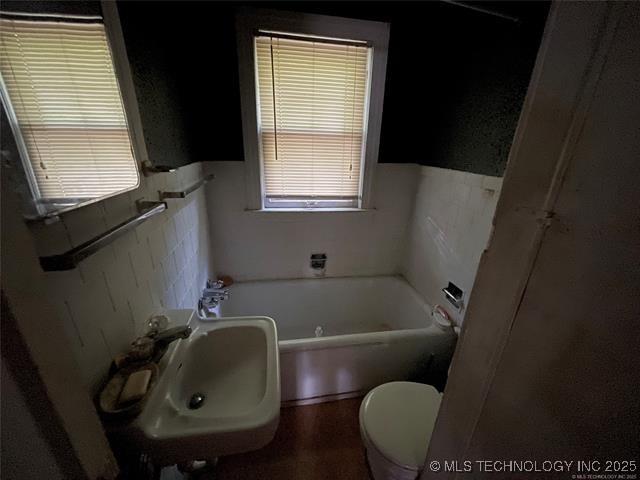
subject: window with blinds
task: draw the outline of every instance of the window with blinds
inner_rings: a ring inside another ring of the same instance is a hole
[[[27,171],[32,176],[30,185],[37,203],[41,205],[72,204],[105,196],[137,186],[139,180],[120,92],[103,23],[31,20],[2,17],[0,21],[0,67],[3,97]]]
[[[259,130],[262,166],[263,201],[266,208],[289,207],[358,207],[361,198],[369,75],[369,49],[365,43],[335,41],[309,37],[305,38],[264,33],[255,38]]]

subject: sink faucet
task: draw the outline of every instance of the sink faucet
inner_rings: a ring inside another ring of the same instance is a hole
[[[170,344],[176,340],[181,339],[186,339],[191,335],[192,331],[191,327],[187,326],[180,326],[176,327],[158,331],[159,330],[151,331],[147,334],[154,342],[154,351],[153,361],[158,363],[168,349]]]
[[[180,339],[185,339],[189,337],[193,330],[188,326],[180,326],[160,331],[150,332],[148,336],[152,338],[156,344],[159,344],[163,346],[167,346],[174,341]]]
[[[149,330],[143,336],[136,339],[132,344],[132,348],[130,354],[132,362],[150,358],[154,362],[158,363],[168,349],[169,345],[176,340],[188,338],[192,332],[191,326],[178,326],[173,328],[165,329],[166,323],[162,324],[160,320],[153,319],[149,323]],[[133,352],[141,349],[144,354],[144,358],[140,358],[139,354],[133,355]]]

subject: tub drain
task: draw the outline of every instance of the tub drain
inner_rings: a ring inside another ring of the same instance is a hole
[[[191,397],[188,403],[188,408],[191,409],[196,409],[200,408],[203,404],[205,399],[205,395],[201,393],[194,393]]]

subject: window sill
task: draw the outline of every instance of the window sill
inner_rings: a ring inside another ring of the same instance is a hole
[[[376,208],[334,208],[329,207],[327,208],[274,208],[252,209],[246,209],[245,212],[250,213],[262,214],[287,213],[358,213],[375,212]]]

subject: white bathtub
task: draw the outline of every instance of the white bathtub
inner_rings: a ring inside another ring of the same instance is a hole
[[[450,330],[444,330],[431,321],[431,309],[402,277],[381,276],[377,277],[360,277],[242,282],[232,285],[230,298],[222,303],[218,310],[221,316],[265,315],[273,318],[277,323],[281,362],[282,402],[307,402],[328,400],[361,394],[386,381],[411,379],[420,380],[441,386],[455,343],[456,335]]]

